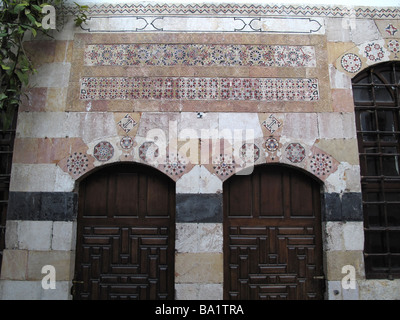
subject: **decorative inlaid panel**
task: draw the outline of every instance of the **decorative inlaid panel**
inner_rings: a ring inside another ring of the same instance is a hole
[[[315,51],[313,46],[262,45],[221,45],[199,44],[92,44],[85,47],[84,64],[88,66],[108,66],[117,65],[121,66],[125,65],[134,66],[174,66],[178,65],[191,66],[254,66],[277,67],[316,67]]]
[[[272,4],[264,3],[260,4],[238,3],[163,3],[154,3],[148,2],[142,3],[117,4],[96,4],[88,7],[88,15],[107,15],[111,16],[124,15],[136,15],[140,14],[153,15],[162,15],[161,18],[165,15],[188,15],[205,16],[210,15],[214,16],[235,15],[239,16],[241,15],[282,16],[286,18],[289,15],[293,15],[309,17],[328,17],[377,18],[389,18],[398,19],[400,15],[398,7],[364,7],[351,6],[347,7],[341,6],[325,6],[319,5],[315,6],[305,5]],[[77,8],[73,6],[63,8],[67,12],[77,14]]]
[[[319,90],[318,79],[312,78],[213,78],[181,77],[135,77],[131,78],[123,77],[83,77],[81,80],[80,93],[80,100],[133,100],[137,99],[152,100],[229,100],[282,101],[315,101],[319,100]]]
[[[319,18],[285,17],[286,18],[272,17],[238,17],[211,16],[198,18],[191,11],[188,15],[160,16],[149,16],[145,15],[135,16],[116,16],[110,15],[106,17],[91,17],[87,20],[83,28],[89,32],[156,32],[160,33],[181,32],[201,33],[212,32],[252,32],[272,34],[280,33],[297,34],[325,34],[325,29],[323,19]]]

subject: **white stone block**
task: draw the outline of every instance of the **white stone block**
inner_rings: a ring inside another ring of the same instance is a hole
[[[343,227],[344,250],[364,250],[364,231],[363,222],[347,222],[343,224]]]
[[[45,289],[41,288],[41,295],[40,299],[43,300],[71,300],[72,296],[70,295],[71,283],[70,281],[56,281],[56,285],[55,289]]]
[[[28,250],[51,250],[51,244],[53,221],[19,221],[18,226],[18,248]]]
[[[318,138],[318,119],[316,113],[289,113],[285,115],[282,132],[282,136],[284,136],[290,140],[293,139],[298,140],[302,140],[304,144],[313,145],[314,141]]]
[[[188,283],[183,284],[175,284],[176,298],[178,300],[223,300],[223,284],[210,284]]]
[[[352,112],[348,113],[344,113],[342,114],[343,118],[343,138],[350,139],[357,139],[356,131],[355,114]]]
[[[68,221],[54,221],[53,224],[52,241],[51,246],[52,250],[67,250],[65,251],[75,250],[76,238],[76,223]]]
[[[10,187],[10,191],[40,192],[47,192],[45,191],[53,192],[57,191],[66,192],[73,192],[75,182],[68,173],[66,173],[59,167],[54,164],[18,164],[14,163],[12,169]]]
[[[357,45],[367,41],[376,40],[380,39],[382,37],[373,19],[354,19],[354,21],[351,25],[350,36],[351,34],[351,40]]]
[[[176,234],[175,249],[177,253],[185,253],[189,252],[193,253],[197,252],[198,248],[198,230],[197,232],[198,227],[196,223],[176,223]]]
[[[175,286],[175,299],[178,300],[196,300],[198,295],[199,285],[199,284],[192,283],[184,284],[180,284],[176,283]]]
[[[208,112],[198,114],[197,112],[182,112],[178,121],[178,136],[184,137],[186,133],[190,133],[193,129],[194,138],[201,139],[201,130],[218,130],[219,124],[219,113],[213,113],[215,112],[207,113]]]
[[[324,192],[328,193],[332,193],[337,192],[335,193],[352,192],[361,192],[360,174],[360,170],[359,165],[351,165],[346,162],[341,162],[338,167],[336,171],[329,176],[325,181]]]
[[[343,42],[349,42],[350,40],[350,26],[353,22],[348,18],[327,18],[326,21],[326,31],[327,39],[328,41]]]
[[[199,236],[198,252],[223,252],[223,229],[221,223],[199,223],[198,226],[198,238]]]
[[[342,290],[341,281],[327,281],[326,295],[326,299],[329,300],[343,300],[343,298],[341,290]]]
[[[339,138],[351,139],[356,138],[356,129],[355,124],[354,113],[344,113],[330,112],[328,113],[318,113],[318,125],[320,138],[331,139],[341,139]]]
[[[343,288],[342,283],[341,281],[327,281],[327,286],[326,295],[328,300],[359,300],[359,291],[358,284],[356,281],[356,285],[355,289],[347,289]]]
[[[0,280],[0,300],[40,300],[41,296],[42,287],[41,285],[41,281],[24,281],[4,280]]]
[[[400,279],[390,280],[374,280],[364,280],[359,282],[359,286],[360,298],[362,300],[398,300],[400,296]]]
[[[223,284],[200,284],[199,287],[197,299],[200,300],[222,300],[223,298]]]
[[[187,173],[183,175],[182,176],[176,183],[176,193],[180,194],[181,193],[185,193],[196,194],[200,192],[200,184],[201,166],[197,165],[196,165]]]
[[[258,138],[263,137],[263,135],[257,113],[219,113],[219,134],[221,138],[229,139],[230,136],[232,142],[235,136],[235,130],[238,134],[242,133],[240,137],[242,137],[243,143],[251,137],[251,133],[254,139]],[[249,135],[246,136],[246,130],[250,131]]]
[[[330,251],[364,250],[364,233],[363,222],[358,222],[350,221],[346,222],[332,221],[328,221],[323,224],[324,228],[324,242],[325,248],[323,250]]]
[[[351,77],[350,77],[346,74],[342,72],[337,70],[333,65],[329,65],[329,71],[331,88],[334,89],[352,89]]]
[[[78,121],[79,125],[79,135],[85,143],[100,139],[105,139],[116,136],[118,135],[116,121],[115,121],[113,113],[103,112],[90,112],[86,113],[81,113],[75,114],[79,119],[70,121],[71,125],[74,126],[74,121]]]
[[[18,225],[19,221],[15,220],[7,220],[6,223],[5,243],[5,248],[8,249],[18,249]]]
[[[221,223],[176,223],[176,237],[175,248],[177,253],[222,253],[223,241],[223,230]]]
[[[71,299],[70,290],[70,281],[56,281],[56,289],[43,289],[41,281],[24,281],[4,280],[0,280],[0,300],[67,300]]]
[[[323,222],[324,242],[324,250],[327,251],[338,251],[343,250],[344,246],[343,231],[343,222],[332,221],[328,221],[324,223]]]
[[[223,188],[223,184],[221,180],[215,175],[211,174],[209,170],[207,170],[204,166],[200,166],[200,193],[222,193]]]
[[[17,136],[22,138],[26,137],[31,138],[54,138],[77,137],[80,135],[79,128],[79,113],[51,112],[23,112],[18,114],[18,120],[16,132]]]
[[[68,86],[70,73],[71,65],[70,63],[48,63],[42,65],[37,69],[37,73],[33,74],[29,79],[29,83],[31,87],[39,87],[62,88]]]

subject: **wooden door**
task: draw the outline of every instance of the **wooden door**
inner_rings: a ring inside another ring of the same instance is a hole
[[[76,259],[74,284],[72,290],[75,299],[174,299],[174,291],[175,187],[174,181],[152,168],[137,164],[119,164],[102,169],[83,180],[79,188],[79,203]]]
[[[322,299],[324,282],[323,277],[320,208],[320,187],[318,183],[305,174],[289,167],[274,165],[256,166],[252,175],[233,176],[224,183],[224,299]]]

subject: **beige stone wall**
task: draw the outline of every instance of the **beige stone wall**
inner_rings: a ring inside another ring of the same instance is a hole
[[[237,152],[249,142],[259,150],[255,164],[282,163],[307,171],[321,181],[324,193],[360,193],[361,189],[351,79],[358,72],[376,63],[398,59],[396,48],[400,26],[397,19],[389,19],[361,14],[355,19],[344,11],[336,16],[326,11],[314,20],[320,24],[318,31],[310,32],[315,26],[303,26],[308,29],[293,35],[297,20],[275,21],[275,25],[282,33],[254,32],[254,22],[249,20],[241,33],[229,20],[220,20],[216,30],[200,32],[160,32],[156,30],[128,31],[129,21],[116,25],[112,18],[102,24],[93,9],[93,18],[87,31],[73,27],[70,21],[54,40],[43,39],[26,41],[26,47],[38,71],[31,79],[31,85],[20,108],[10,190],[14,192],[78,192],[79,181],[96,168],[113,162],[130,161],[150,164],[176,181],[177,194],[220,194],[224,180],[243,169],[238,160],[226,175],[214,168],[211,157],[202,146],[209,140],[233,142],[213,135],[202,139],[202,129],[218,132],[253,129],[254,141],[241,140],[241,144],[235,146]],[[0,284],[0,299],[70,299],[69,290],[74,271],[76,222],[7,220],[7,233]],[[122,51],[125,44],[138,45],[191,45],[212,50],[212,46],[254,48],[281,50],[294,47],[314,52],[309,63],[275,65],[214,65],[202,66],[193,61],[191,65],[132,65],[121,63],[114,65],[98,65],[87,57],[89,46],[114,45]],[[363,261],[363,221],[325,221],[323,225],[324,265],[327,282],[326,299],[396,299],[399,293],[398,281],[366,280]],[[176,225],[175,287],[177,299],[223,299],[223,282],[222,223],[180,223]],[[186,78],[205,79],[241,79],[241,85],[228,92],[245,92],[245,81],[251,81],[252,90],[266,90],[261,99],[214,99],[211,93],[204,99],[196,91],[197,97],[189,98],[188,88],[174,87],[175,96],[159,98],[153,91],[151,98],[144,98],[144,80],[165,81],[159,91],[166,95],[165,78],[175,79]],[[171,171],[171,162],[150,163],[141,156],[141,151],[151,139],[150,132],[159,128],[169,138],[176,130],[177,142],[166,141],[167,150],[181,151],[179,161],[185,164],[179,172]],[[116,89],[120,99],[110,95],[104,98],[96,91],[94,99],[88,98],[87,89],[90,78],[104,83],[117,79],[140,84],[140,99],[133,98],[134,92],[126,92],[122,85]],[[279,78],[290,79],[318,79],[318,97],[314,99],[287,84],[281,96],[275,92],[255,85],[271,79],[275,86]],[[42,264],[54,264],[57,269],[57,291],[41,290]],[[355,290],[344,290],[341,285],[343,265],[354,265],[356,272],[357,286]],[[113,147],[107,160],[99,159],[95,152],[96,145],[106,140]],[[78,170],[70,162],[82,156],[87,166]],[[316,155],[323,155],[325,171],[317,171]],[[365,52],[374,44],[381,55],[372,58]],[[180,21],[174,28],[189,28],[190,23]],[[350,57],[355,58],[361,66],[345,63]],[[164,29],[168,30],[168,14],[164,14]],[[300,10],[293,18],[301,18],[308,15]],[[212,15],[205,15],[204,19],[218,19]],[[132,126],[128,131],[123,129],[123,124]],[[293,148],[301,152],[293,155]],[[262,17],[271,18],[265,12]],[[268,147],[267,141],[275,145]]]

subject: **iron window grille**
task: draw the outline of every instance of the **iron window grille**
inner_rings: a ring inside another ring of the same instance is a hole
[[[365,242],[364,249],[365,270],[367,279],[387,279],[400,278],[400,167],[399,163],[400,149],[400,63],[395,61],[374,66],[362,72],[352,80],[360,164],[363,205]]]

